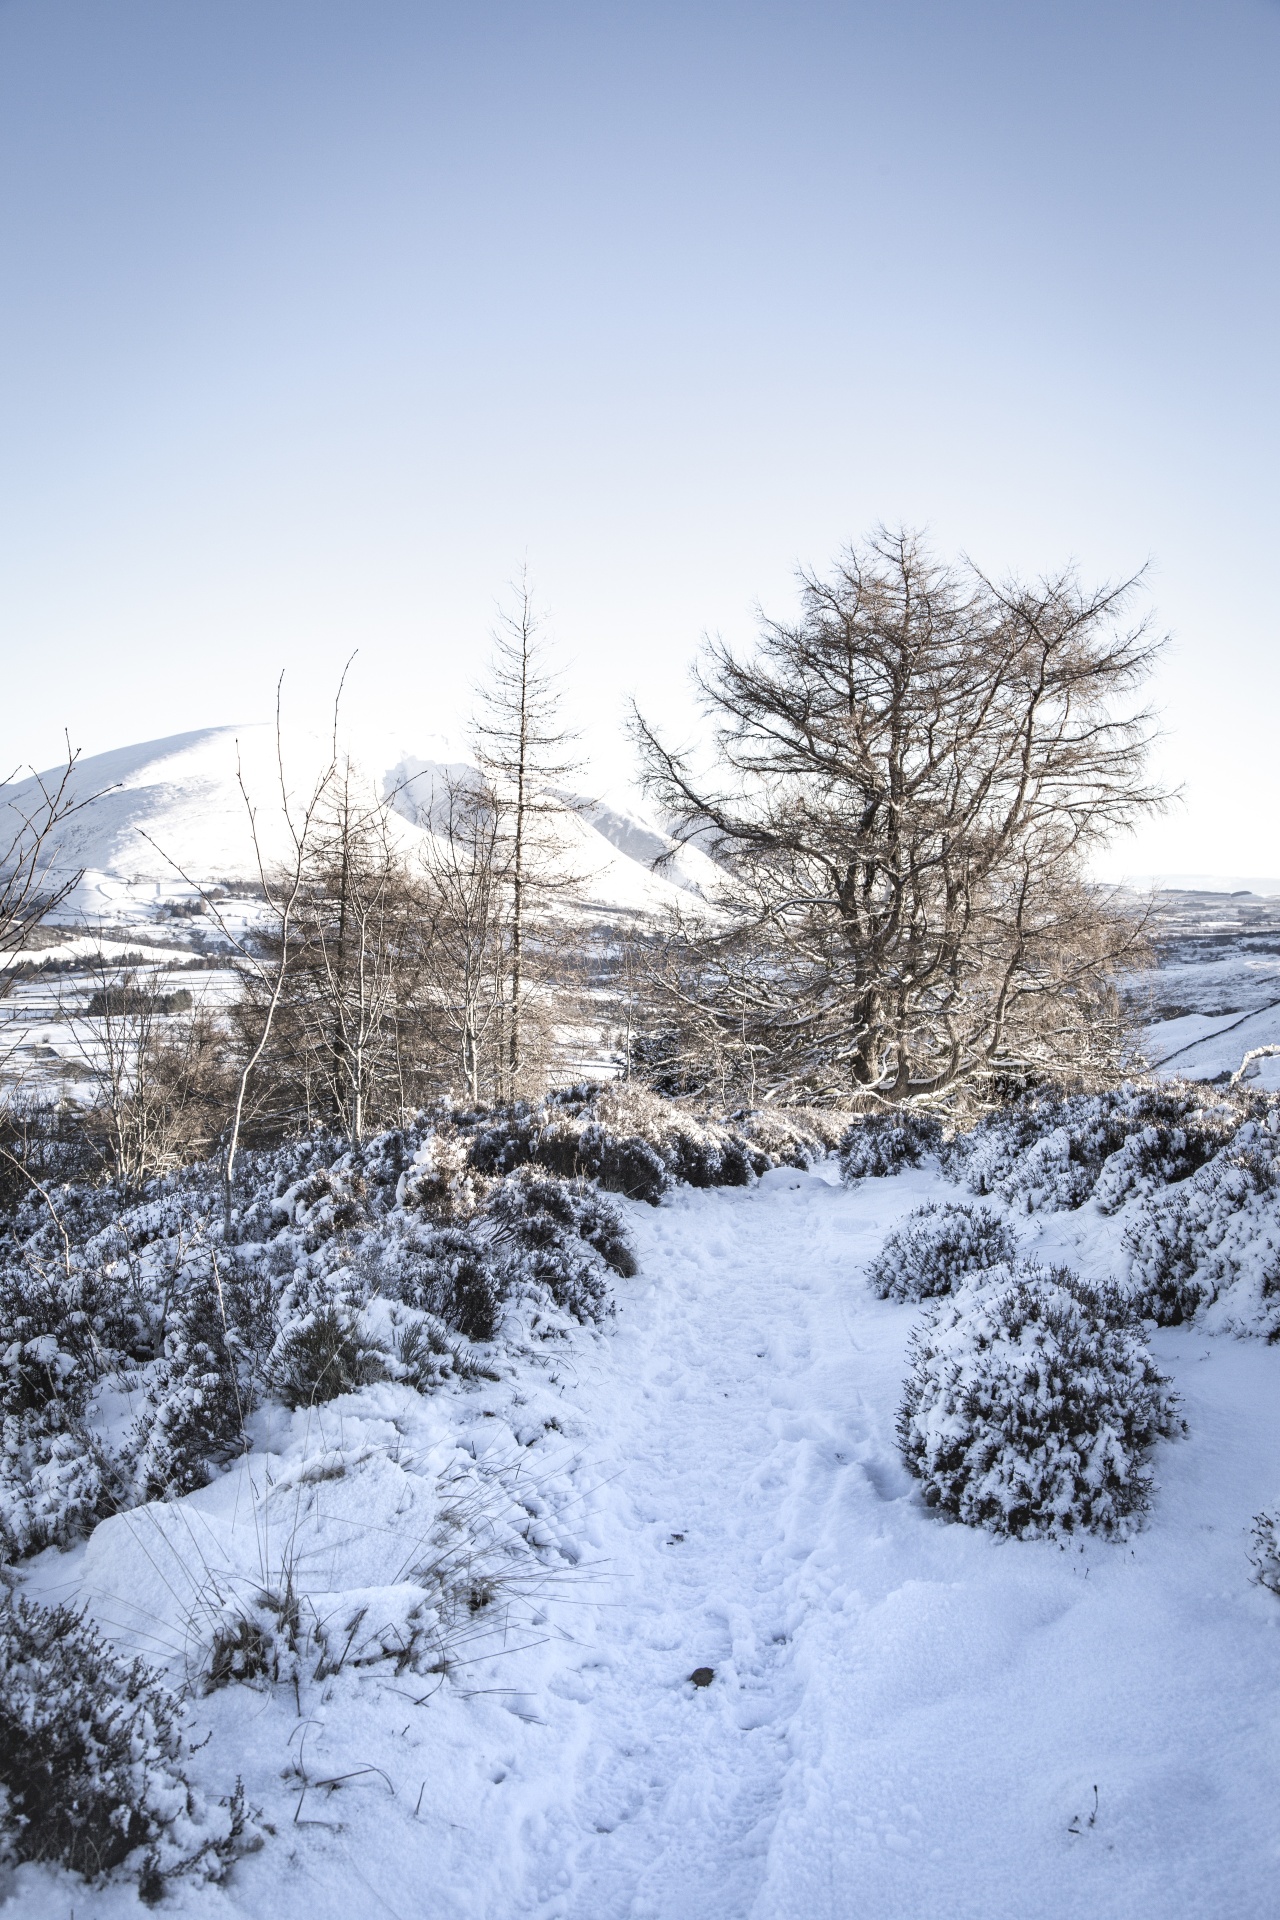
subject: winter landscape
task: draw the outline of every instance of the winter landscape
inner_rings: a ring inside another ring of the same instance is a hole
[[[1280,858],[1273,736],[1280,662],[1265,556],[1274,525],[1277,14],[1257,0],[1222,5],[631,7],[17,0],[0,11],[0,494],[0,1920],[364,1920],[1270,1920],[1280,1905]]]
[[[1265,892],[1083,889],[1132,958],[1096,973],[1096,927],[1055,989],[1053,1017],[1001,1031],[1003,1093],[991,1069],[989,1008],[965,1072],[905,1101],[848,1083],[848,997],[826,1025],[840,962],[749,934],[733,871],[646,814],[563,791],[551,736],[494,696],[475,758],[330,759],[303,797],[258,805],[286,745],[273,729],[213,729],[73,763],[3,792],[23,859],[10,860],[5,1077],[5,1437],[0,1514],[5,1549],[11,1908],[129,1913],[141,1902],[210,1913],[673,1915],[1265,1911],[1275,1866],[1266,1823],[1275,1776],[1280,1148],[1280,908]],[[512,1072],[513,792],[526,795],[523,1060]],[[798,1039],[754,988],[772,979],[828,1008]],[[1056,933],[1076,910],[1054,873],[1041,909]],[[1050,826],[1054,737],[1028,820]],[[803,783],[762,789],[777,832]],[[534,666],[517,625],[496,658]],[[904,1043],[881,1039],[882,1083]]]

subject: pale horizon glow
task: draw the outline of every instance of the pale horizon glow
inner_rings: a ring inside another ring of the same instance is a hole
[[[1157,770],[1186,800],[1111,852],[1109,873],[1280,874],[1273,739],[1280,661],[1267,562],[1276,522],[1280,8],[1270,1],[1057,4],[537,7],[304,0],[10,0],[0,7],[0,242],[4,250],[0,584],[7,685],[0,768],[56,760],[64,726],[86,754],[270,714],[280,670],[291,715],[317,724],[352,650],[351,712],[411,749],[462,728],[499,595],[527,556],[601,787],[631,777],[619,720],[628,695],[688,732],[687,666],[704,631],[749,640],[756,606],[789,611],[797,563],[820,568],[879,521],[926,527],[939,551],[1031,576],[1075,561],[1089,583],[1147,568],[1145,600],[1173,640],[1152,691],[1165,731]]]

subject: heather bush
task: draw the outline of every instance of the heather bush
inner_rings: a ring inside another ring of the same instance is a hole
[[[542,1178],[526,1168],[508,1177],[491,1201],[489,1215],[505,1253],[507,1285],[513,1290],[520,1286],[543,1290],[560,1309],[585,1322],[602,1320],[611,1310],[611,1293],[605,1272],[635,1273],[634,1258],[615,1209],[582,1185]]]
[[[766,1108],[746,1111],[736,1117],[747,1142],[757,1172],[765,1170],[756,1164],[762,1156],[767,1166],[784,1166],[807,1169],[837,1150],[848,1129],[848,1119],[845,1113],[812,1108]]]
[[[627,1277],[637,1272],[634,1256],[619,1210],[585,1183],[542,1177],[529,1168],[508,1177],[493,1195],[485,1213],[502,1235],[511,1236],[529,1250],[561,1245],[573,1237],[592,1247],[611,1271]]]
[[[266,1362],[265,1375],[269,1387],[291,1408],[320,1404],[384,1376],[380,1348],[366,1337],[362,1324],[363,1290],[348,1270],[293,1282],[284,1290],[278,1314],[279,1332]]]
[[[1024,1212],[1076,1209],[1094,1195],[1103,1212],[1114,1212],[1132,1195],[1186,1180],[1215,1155],[1248,1116],[1255,1102],[1194,1083],[1125,1085],[1102,1092],[1066,1095],[1052,1088],[1036,1088],[987,1117],[950,1143],[945,1155],[947,1171],[979,1194],[997,1193]]]
[[[1137,1310],[1161,1324],[1178,1325],[1203,1312],[1223,1330],[1275,1337],[1280,1333],[1280,1196],[1271,1136],[1250,1122],[1238,1130],[1230,1146],[1178,1187],[1154,1193],[1127,1227],[1122,1241],[1129,1258],[1129,1282]]]
[[[1179,1430],[1175,1400],[1117,1289],[1087,1284],[1069,1271],[1019,1263],[973,1276],[937,1306],[911,1337],[911,1369],[897,1423],[904,1463],[921,1482],[924,1501],[952,1519],[1021,1537],[1055,1536],[1081,1531],[1123,1537],[1139,1519],[1150,1499],[1149,1455],[1156,1438]]]
[[[432,1133],[420,1146],[410,1167],[400,1178],[397,1191],[398,1204],[406,1211],[420,1213],[438,1223],[447,1225],[468,1221],[481,1205],[488,1183],[468,1159],[466,1143],[455,1133]]]
[[[471,1124],[469,1163],[480,1174],[500,1178],[522,1165],[535,1164],[563,1178],[587,1178],[607,1190],[656,1205],[676,1182],[698,1187],[742,1186],[774,1165],[808,1165],[834,1145],[835,1129],[807,1114],[789,1119],[777,1114],[745,1114],[729,1125],[669,1101],[636,1084],[576,1088],[552,1095],[534,1109],[523,1104],[475,1119]]]
[[[879,1298],[900,1301],[917,1301],[950,1293],[968,1275],[1013,1260],[1017,1245],[1007,1225],[987,1209],[958,1203],[928,1204],[914,1211],[900,1227],[892,1232],[867,1270],[868,1282]]]
[[[118,1471],[102,1447],[75,1420],[67,1418],[56,1400],[44,1408],[5,1416],[0,1424],[0,1554],[6,1562],[20,1559],[52,1546],[67,1548],[116,1507],[126,1491]]]
[[[190,1792],[178,1764],[181,1745],[176,1701],[141,1661],[125,1665],[82,1615],[63,1605],[48,1610],[8,1596],[0,1605],[0,1785],[4,1787],[3,1833],[12,1857],[20,1860],[56,1862],[96,1880],[142,1849],[153,1849],[166,1832],[191,1813]],[[157,1875],[153,1863],[147,1881],[153,1887]]]
[[[0,1416],[18,1415],[38,1411],[56,1402],[68,1418],[78,1417],[97,1378],[98,1364],[88,1303],[75,1277],[17,1261],[0,1269]]]
[[[521,1166],[536,1164],[559,1176],[591,1178],[606,1189],[655,1205],[668,1190],[672,1180],[663,1157],[652,1144],[635,1134],[617,1135],[581,1112],[551,1107],[536,1114],[517,1109],[490,1117],[478,1128],[471,1143],[470,1164],[480,1172],[499,1178]]]
[[[854,1119],[840,1140],[839,1155],[842,1177],[850,1185],[864,1178],[892,1175],[908,1167],[919,1167],[926,1159],[939,1155],[943,1146],[943,1125],[933,1116],[906,1109]]]
[[[257,1400],[253,1350],[237,1333],[231,1272],[224,1277],[213,1261],[192,1278],[170,1308],[162,1355],[148,1378],[145,1403],[136,1424],[133,1451],[139,1492],[142,1498],[182,1495],[207,1482],[216,1466],[244,1447],[244,1419]],[[233,1296],[232,1314],[227,1311],[228,1294]],[[246,1292],[242,1281],[234,1293]]]
[[[83,1414],[100,1372],[88,1292],[72,1276],[16,1262],[0,1271],[0,1552],[6,1560],[21,1558],[51,1545],[66,1546],[111,1508],[117,1491],[106,1456],[84,1431]]]
[[[384,1242],[380,1249],[380,1285],[406,1304],[435,1316],[471,1341],[491,1342],[496,1332],[504,1288],[485,1242],[473,1231],[459,1227],[446,1227],[433,1230],[412,1230]]]

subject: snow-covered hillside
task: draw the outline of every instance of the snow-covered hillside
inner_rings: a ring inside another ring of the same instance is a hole
[[[1280,1056],[1260,1051],[1280,1044],[1280,899],[1250,891],[1229,891],[1221,886],[1205,889],[1184,888],[1157,896],[1155,926],[1159,966],[1138,983],[1133,1001],[1142,1026],[1139,1045],[1143,1059],[1162,1076],[1212,1080],[1237,1072],[1250,1054],[1260,1054],[1245,1066],[1250,1086],[1280,1089]]]
[[[89,757],[79,763],[72,781],[77,796],[94,798],[60,828],[56,870],[84,871],[83,883],[63,910],[63,917],[129,923],[149,918],[160,902],[190,894],[180,875],[199,883],[254,881],[258,871],[245,799],[251,800],[266,860],[283,859],[288,849],[272,726],[210,727]],[[714,865],[695,849],[681,849],[632,802],[588,798],[566,806],[563,824],[567,871],[577,876],[577,896],[585,907],[650,914],[712,888]],[[404,755],[368,743],[353,750],[372,785],[395,798],[395,818],[407,851],[429,823],[433,795],[447,777],[468,774],[468,764],[444,745],[434,756]],[[286,784],[295,800],[304,799],[327,756],[325,742],[301,734],[286,740]],[[0,805],[30,803],[36,784],[31,778],[0,790]]]

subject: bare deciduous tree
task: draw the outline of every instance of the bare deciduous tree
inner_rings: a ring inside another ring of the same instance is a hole
[[[365,788],[349,760],[332,778],[313,820],[291,918],[292,949],[278,1006],[279,1030],[272,1056],[273,1072],[286,1099],[302,1094],[302,1113],[309,1124],[330,1124],[359,1145],[371,1123],[384,1120],[404,1103],[403,1021],[409,1001],[405,972],[413,967],[410,932],[415,920],[404,862],[393,844],[390,801]],[[263,981],[249,979],[249,1006],[263,1000]]]
[[[527,574],[523,574],[515,590],[515,609],[501,615],[489,677],[481,689],[480,711],[474,727],[479,765],[494,797],[507,846],[504,864],[508,894],[509,959],[507,992],[506,1097],[515,1097],[522,1089],[529,1063],[526,1057],[532,930],[545,927],[550,906],[571,884],[564,871],[564,826],[568,806],[562,785],[580,770],[573,751],[576,734],[560,722],[560,688],[548,665]]]
[[[824,578],[802,573],[802,615],[794,624],[764,620],[758,650],[744,658],[722,643],[710,643],[696,682],[715,731],[716,765],[705,773],[635,714],[649,784],[685,839],[697,839],[721,860],[728,876],[719,930],[683,938],[669,998],[690,1033],[711,1033],[741,1086],[748,1072],[773,1097],[804,1091],[890,1102],[938,1096],[977,1076],[1078,1067],[1109,1056],[1120,1029],[1112,979],[1137,936],[1134,924],[1085,879],[1088,853],[1166,798],[1145,777],[1150,714],[1117,710],[1147,676],[1158,646],[1144,623],[1123,624],[1136,582],[1088,593],[1070,572],[1035,585],[994,583],[969,564],[942,565],[916,536],[881,532]]]
[[[446,1060],[441,1063],[446,1084],[456,1073],[472,1103],[499,1097],[509,1059],[503,1041],[509,969],[508,914],[509,851],[498,799],[482,781],[448,778],[431,798],[430,831],[422,853],[423,911],[419,925],[423,985],[440,1037],[448,1036]]]
[[[212,1148],[225,1118],[229,1076],[225,1038],[207,1012],[194,1004],[190,991],[159,992],[153,975],[100,958],[87,971],[93,986],[87,1005],[61,1008],[80,1053],[81,1071],[96,1095],[84,1115],[84,1132],[112,1176],[128,1190],[136,1190],[148,1178]]]
[[[237,781],[247,814],[261,891],[273,936],[263,943],[243,938],[230,927],[213,894],[187,873],[146,834],[141,834],[185,882],[193,887],[241,965],[243,975],[258,991],[250,996],[254,1018],[252,1029],[243,1030],[239,1070],[235,1077],[222,1162],[225,1236],[231,1238],[235,1165],[243,1132],[250,1088],[269,1045],[290,972],[297,911],[312,855],[317,819],[337,773],[337,734],[339,711],[346,674],[345,668],[335,696],[331,750],[327,764],[320,770],[306,799],[300,802],[290,791],[285,768],[281,707],[283,673],[277,683],[275,727],[276,767],[280,807],[290,851],[283,867],[268,863],[260,834],[258,807],[248,790],[238,757]]]

